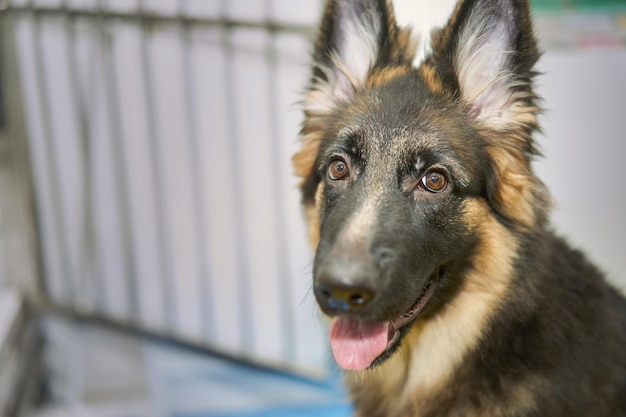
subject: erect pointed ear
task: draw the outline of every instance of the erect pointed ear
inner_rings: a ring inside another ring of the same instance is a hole
[[[301,187],[303,202],[307,214],[311,244],[317,246],[319,215],[317,211],[315,196],[319,189],[320,179],[317,175],[316,164],[321,141],[328,123],[327,117],[342,103],[347,102],[359,88],[383,82],[410,69],[417,49],[418,41],[409,28],[399,29],[396,23],[391,0],[327,0],[313,57],[313,73],[302,103],[305,115],[301,133],[302,149],[293,156],[293,164],[296,175],[302,178]]]
[[[528,2],[523,0],[465,0],[459,2],[447,25],[433,39],[433,53],[430,60],[444,85],[455,90],[466,104],[469,115],[494,127],[502,126],[512,123],[536,124],[535,116],[538,109],[534,104],[536,98],[532,90],[532,80],[535,74],[533,67],[539,56],[531,22]]]
[[[416,39],[412,38],[409,30],[400,30],[397,26],[391,0],[327,0],[314,53],[313,77],[304,102],[305,109],[320,113],[329,111],[336,104],[348,100],[358,88],[365,84],[371,71],[376,67],[394,66],[412,62],[417,45]]]
[[[468,118],[473,119],[486,142],[486,148],[493,170],[487,192],[490,203],[496,212],[520,226],[531,227],[538,218],[538,202],[546,202],[545,188],[532,172],[531,160],[537,153],[532,135],[539,127],[537,117],[540,110],[537,104],[538,99],[533,90],[534,66],[539,56],[530,18],[529,6],[527,0],[460,0],[447,25],[433,36],[432,55],[425,61],[422,73],[434,75],[435,85],[458,100],[465,108]]]

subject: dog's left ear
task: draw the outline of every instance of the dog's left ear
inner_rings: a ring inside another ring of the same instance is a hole
[[[520,120],[519,115],[536,109],[528,107],[535,99],[532,89],[533,68],[539,56],[530,18],[529,6],[526,0],[466,0],[459,2],[447,25],[433,37],[433,53],[429,60],[435,65],[437,73],[445,85],[456,90],[467,105],[467,110],[470,115],[495,127],[525,121],[524,117]]]
[[[534,204],[536,180],[531,170],[531,161],[536,152],[532,135],[538,128],[537,116],[539,109],[533,88],[534,66],[539,57],[536,41],[533,32],[528,2],[521,0],[461,0],[446,26],[434,34],[432,42],[432,53],[424,64],[427,73],[434,74],[442,90],[452,94],[464,107],[468,118],[472,119],[487,141],[487,150],[492,160],[494,175],[489,184],[488,191],[490,202],[497,212],[518,224],[529,226],[533,224],[535,219]]]

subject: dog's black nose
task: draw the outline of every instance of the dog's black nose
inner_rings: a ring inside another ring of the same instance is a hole
[[[327,313],[337,313],[341,312],[348,313],[354,313],[360,311],[370,303],[375,297],[375,292],[370,289],[360,288],[333,288],[323,285],[317,285],[315,289],[316,297],[320,304]]]
[[[378,271],[375,267],[368,265],[351,264],[347,266],[334,264],[334,265],[323,267],[318,272],[314,290],[317,301],[324,312],[328,314],[354,314],[360,312],[373,302],[377,294],[376,283],[378,276]]]

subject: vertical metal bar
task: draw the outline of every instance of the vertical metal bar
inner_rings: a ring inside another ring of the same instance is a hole
[[[246,236],[245,225],[243,221],[245,217],[244,208],[245,201],[244,196],[244,183],[241,172],[237,167],[241,164],[240,135],[238,126],[240,122],[237,116],[238,105],[235,95],[236,88],[234,55],[235,51],[232,42],[232,29],[224,27],[221,40],[225,58],[225,76],[224,83],[228,92],[225,105],[230,136],[229,141],[231,175],[234,185],[234,218],[243,220],[233,225],[236,245],[240,250],[240,262],[237,266],[237,279],[241,300],[239,301],[240,317],[239,330],[243,348],[249,352],[253,350],[255,344],[252,326],[252,295],[250,291],[250,256]],[[228,0],[221,0],[221,11],[227,11]]]
[[[6,55],[4,41],[5,37],[8,33],[8,29],[4,29],[10,24],[8,13],[0,13],[0,132],[4,132],[7,128],[8,121],[5,96],[7,96],[5,85],[5,69],[2,64],[6,58],[5,57]],[[0,0],[0,12],[6,10],[7,5],[2,4],[2,0]],[[0,280],[4,279],[1,276]],[[4,140],[1,137],[0,140]]]
[[[40,94],[39,102],[42,120],[44,154],[48,156],[48,175],[52,188],[51,192],[52,198],[52,215],[55,222],[54,229],[57,235],[60,248],[61,266],[62,291],[65,297],[65,302],[70,303],[75,299],[75,290],[72,285],[72,277],[70,265],[67,230],[62,211],[61,195],[58,173],[57,161],[55,157],[59,150],[54,148],[53,133],[50,111],[51,105],[46,77],[46,64],[41,43],[41,28],[40,16],[35,12],[31,12],[31,18],[33,22],[33,50],[35,65],[37,90]],[[31,9],[34,5],[34,0],[30,0],[28,4]]]
[[[104,78],[109,94],[107,98],[109,118],[111,125],[114,171],[117,194],[117,208],[119,213],[124,261],[125,288],[129,291],[126,297],[129,303],[130,313],[134,318],[139,318],[139,300],[137,278],[136,256],[134,251],[130,201],[131,200],[128,179],[129,173],[124,162],[124,137],[120,112],[119,83],[117,77],[115,62],[115,55],[113,51],[113,37],[110,32],[113,22],[107,18],[99,17],[97,26],[100,38],[100,51],[105,64],[103,68]],[[101,7],[106,7],[105,0],[101,0]]]
[[[64,19],[65,36],[69,43],[66,57],[70,74],[70,94],[78,114],[79,133],[81,138],[83,164],[84,170],[82,193],[83,229],[80,248],[81,252],[78,262],[80,262],[78,269],[80,276],[81,288],[77,288],[78,301],[82,303],[81,307],[89,309],[93,308],[92,301],[87,299],[91,293],[87,288],[89,279],[95,281],[96,277],[93,220],[92,197],[93,185],[91,170],[92,166],[88,115],[86,110],[87,104],[80,84],[78,66],[76,56],[76,20],[68,13],[69,9],[68,0],[63,0],[61,7],[65,12]],[[102,290],[97,293],[105,295]]]
[[[196,222],[198,226],[197,237],[197,242],[200,255],[198,259],[199,263],[198,268],[200,272],[200,304],[202,311],[201,319],[204,335],[209,341],[215,337],[215,326],[211,308],[214,297],[211,272],[209,261],[210,246],[207,236],[207,216],[208,211],[205,202],[206,183],[201,169],[202,163],[202,156],[197,129],[197,119],[198,115],[194,84],[195,76],[191,54],[192,32],[193,28],[183,19],[186,12],[186,0],[179,0],[178,4],[180,20],[180,33],[182,42],[184,94],[187,107],[187,118],[189,137],[189,146],[194,193],[193,193],[196,216]]]
[[[23,190],[19,194],[20,200],[15,207],[16,220],[24,227],[20,244],[25,257],[13,258],[9,259],[9,264],[11,280],[15,283],[19,282],[19,286],[27,296],[40,296],[45,289],[46,272],[44,268],[44,257],[42,241],[43,237],[41,217],[37,215],[34,175],[32,168],[33,155],[29,151],[29,145],[27,134],[24,89],[23,81],[25,77],[20,69],[21,64],[18,52],[18,40],[16,32],[16,20],[25,18],[9,11],[0,14],[0,40],[2,77],[4,108],[6,116],[8,139],[11,143],[10,147],[15,157],[14,176],[18,185]]]
[[[153,142],[150,148],[153,173],[155,178],[155,205],[158,222],[158,233],[161,266],[164,292],[164,304],[166,312],[166,323],[174,331],[177,327],[177,314],[175,302],[173,283],[173,271],[170,245],[171,239],[170,226],[167,213],[167,206],[165,202],[165,196],[163,176],[163,170],[164,158],[159,148],[160,134],[157,119],[157,105],[154,93],[154,84],[153,73],[150,66],[149,33],[151,29],[149,20],[143,20],[141,27],[141,57],[145,83],[144,87],[146,98],[149,137]],[[145,0],[138,0],[138,12],[142,14],[147,13],[145,9]]]
[[[277,244],[276,251],[276,259],[280,283],[279,305],[284,310],[279,314],[282,320],[283,348],[283,358],[288,359],[294,359],[296,354],[295,327],[293,306],[291,298],[293,294],[292,284],[290,276],[290,257],[280,255],[288,251],[288,240],[285,220],[287,216],[284,204],[285,200],[282,177],[279,177],[273,187],[274,212]],[[271,31],[265,53],[269,67],[268,76],[268,102],[272,166],[281,166],[280,157],[282,153],[282,138],[280,126],[281,119],[278,95],[279,89],[277,47],[276,49],[277,36],[276,32]],[[273,19],[273,13],[272,0],[265,0],[266,19]]]

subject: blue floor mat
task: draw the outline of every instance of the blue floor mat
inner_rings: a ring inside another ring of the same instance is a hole
[[[177,350],[166,346],[152,346],[148,348],[147,354],[152,384],[150,389],[152,402],[157,405],[159,417],[325,417],[348,417],[352,415],[352,409],[337,375],[330,374],[325,380],[312,379],[288,373],[252,367],[202,355]]]
[[[348,417],[352,416],[352,407],[347,404],[337,404],[333,405],[315,406],[316,405],[298,407],[276,408],[246,412],[221,414],[219,413],[187,415],[181,414],[176,417],[322,417]]]

